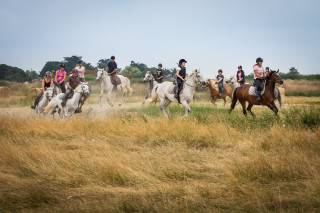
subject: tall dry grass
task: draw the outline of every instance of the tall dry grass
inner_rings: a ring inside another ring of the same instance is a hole
[[[47,212],[193,212],[317,212],[320,208],[320,143],[319,119],[313,126],[304,125],[299,121],[290,121],[290,112],[283,115],[280,120],[265,114],[264,109],[258,112],[256,122],[253,117],[246,122],[238,109],[232,116],[227,117],[223,109],[211,110],[205,108],[187,119],[174,118],[167,120],[161,117],[152,117],[139,112],[111,115],[105,118],[89,119],[79,116],[70,120],[54,121],[47,119],[21,119],[5,116],[0,116],[0,211]],[[311,113],[299,108],[294,111],[298,119],[302,120]]]

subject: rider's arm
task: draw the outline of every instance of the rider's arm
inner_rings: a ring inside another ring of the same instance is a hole
[[[66,73],[65,73],[63,78],[61,82],[64,82],[66,78]]]
[[[42,81],[42,91],[44,92],[45,91],[44,86],[44,78]]]
[[[50,88],[54,87],[53,86],[53,81],[51,79],[50,84]]]
[[[70,85],[69,81],[67,81],[67,87],[70,89],[72,89]]]
[[[85,72],[85,68],[84,67],[81,77],[83,77]]]
[[[117,71],[116,67],[110,74],[110,75],[116,72]]]
[[[57,83],[57,72],[55,76],[55,80]]]
[[[263,76],[266,77],[266,74],[264,70],[263,72]]]
[[[179,75],[179,71],[181,70],[177,70],[176,74],[178,78],[182,79],[184,82],[184,79]]]

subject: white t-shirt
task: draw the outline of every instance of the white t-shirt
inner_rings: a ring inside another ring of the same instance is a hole
[[[258,74],[262,76],[263,76],[264,68],[263,66],[260,67],[257,65],[254,66],[254,71],[257,70]],[[257,79],[258,78],[254,72],[254,79]]]
[[[75,69],[78,71],[78,76],[79,78],[84,78],[84,76],[82,77],[81,76],[85,70],[85,67],[82,66],[80,69],[78,65]]]

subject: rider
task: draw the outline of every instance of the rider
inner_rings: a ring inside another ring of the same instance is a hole
[[[72,72],[72,76],[69,77],[66,84],[67,84],[67,90],[62,102],[61,105],[64,107],[66,104],[67,99],[72,96],[73,92],[74,89],[79,85],[81,81],[79,77],[78,78],[78,73],[77,69],[73,69]]]
[[[223,85],[224,77],[222,74],[223,71],[220,69],[218,70],[218,74],[216,78],[218,85],[219,91],[219,95],[217,96],[221,96],[222,94]]]
[[[266,67],[265,70],[266,75],[268,75],[270,71],[270,68],[268,67]]]
[[[262,88],[261,88],[263,81],[266,76],[264,69],[263,65],[262,67],[263,59],[260,57],[256,59],[256,66],[255,64],[253,68],[254,70],[254,85],[256,86],[257,102],[258,100],[261,104],[261,92]]]
[[[183,84],[186,79],[186,71],[185,64],[188,62],[184,59],[181,59],[179,62],[179,66],[176,71],[177,81],[178,88],[177,89],[175,92],[175,93],[174,97],[178,99],[178,102],[180,98],[179,97],[181,91],[183,87]]]
[[[106,72],[107,72],[111,79],[111,83],[114,85],[114,89],[112,90],[116,90],[117,89],[117,85],[121,84],[121,82],[119,82],[119,77],[117,77],[117,63],[115,61],[115,56],[111,56],[111,60],[108,64],[106,68]]]
[[[158,83],[162,83],[163,81],[163,74],[162,65],[160,62],[158,65],[158,68],[156,72],[157,72],[157,79]]]
[[[53,84],[53,81],[51,79],[51,72],[49,71],[47,71],[45,75],[45,77],[42,81],[42,90],[36,98],[34,102],[34,105],[31,106],[32,109],[35,109],[39,102],[42,96],[46,90],[48,88],[52,88]]]
[[[74,68],[76,69],[78,73],[78,77],[79,77],[81,82],[84,82],[85,81],[84,77],[85,71],[85,67],[82,66],[82,60],[79,60],[76,67]]]
[[[239,85],[243,85],[245,82],[245,75],[243,69],[242,71],[242,66],[240,66],[242,65],[238,66],[237,77],[237,82],[241,84]]]
[[[66,92],[65,85],[66,73],[65,69],[65,65],[63,64],[60,65],[60,70],[58,70],[56,71],[55,80],[56,83],[59,84],[60,90],[61,88],[62,93],[65,93]]]

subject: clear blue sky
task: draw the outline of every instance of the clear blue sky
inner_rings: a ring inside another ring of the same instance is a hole
[[[131,60],[144,63],[150,67],[155,66],[160,62],[167,68],[175,67],[180,58],[184,58],[188,61],[187,66],[187,72],[199,67],[206,77],[211,77],[215,76],[219,68],[223,69],[226,76],[234,74],[238,65],[242,65],[246,73],[251,73],[256,58],[260,56],[264,58],[264,65],[285,72],[292,66],[296,67],[302,74],[320,74],[320,0],[226,0],[222,1],[206,0],[189,1],[185,0],[128,0],[106,1],[93,0],[89,1],[75,0],[0,0],[0,62],[25,69],[41,70],[47,60],[62,60],[63,56],[81,55],[85,61],[95,65],[99,59],[115,55],[118,66],[123,68],[130,64]]]

